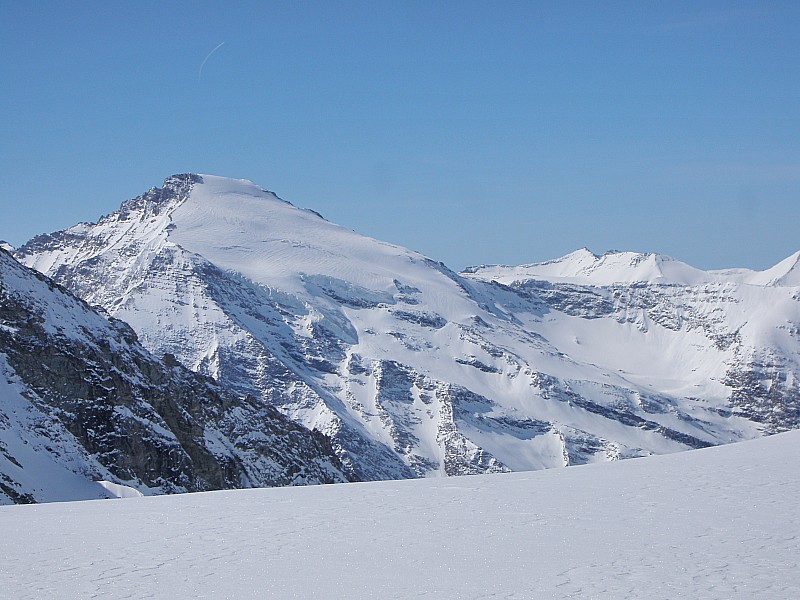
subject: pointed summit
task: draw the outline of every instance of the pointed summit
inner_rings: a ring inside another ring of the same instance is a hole
[[[764,271],[754,271],[748,276],[744,278],[745,282],[757,285],[761,285],[785,287],[793,287],[800,286],[800,251],[798,251],[778,263],[774,266]]]

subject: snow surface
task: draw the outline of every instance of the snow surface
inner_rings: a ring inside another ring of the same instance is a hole
[[[8,598],[327,598],[331,599],[452,598],[602,598],[783,599],[800,597],[800,512],[796,501],[800,494],[800,430],[752,441],[671,455],[546,471],[436,479],[255,490],[0,508],[0,524],[5,550],[0,557],[0,590]]]
[[[128,498],[143,497],[144,495],[138,490],[132,487],[107,481],[101,480],[97,482],[100,485],[112,495],[116,498]]]

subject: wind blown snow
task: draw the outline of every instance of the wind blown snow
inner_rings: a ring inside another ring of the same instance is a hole
[[[0,508],[0,522],[5,550],[0,561],[0,589],[9,598],[147,597],[162,598],[546,598],[800,598],[800,512],[799,430],[743,443],[676,454],[559,470],[452,478],[238,491]]]

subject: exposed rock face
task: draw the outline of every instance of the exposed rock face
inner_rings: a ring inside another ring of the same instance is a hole
[[[699,335],[712,345],[711,351],[725,355],[724,366],[715,373],[715,378],[728,389],[728,403],[719,409],[725,414],[741,416],[758,424],[763,433],[776,433],[800,427],[800,391],[797,378],[799,364],[787,348],[800,347],[800,332],[797,324],[800,289],[792,286],[769,285],[760,287],[748,282],[709,281],[697,286],[643,281],[628,283],[620,282],[608,285],[579,285],[561,282],[554,283],[533,279],[522,279],[511,284],[510,289],[528,301],[584,320],[607,319],[624,326],[633,326],[643,337],[653,328],[674,332]],[[644,407],[646,411],[658,412],[658,406]],[[692,373],[697,367],[687,363],[686,368]],[[740,313],[739,322],[731,316]],[[766,307],[775,313],[770,315]]]
[[[103,316],[43,276],[17,263],[9,254],[0,249],[0,353],[2,372],[0,431],[0,500],[19,502],[61,499],[59,490],[48,487],[48,468],[90,480],[106,480],[130,486],[149,494],[265,486],[347,481],[326,437],[289,421],[273,408],[250,397],[242,399],[227,392],[209,378],[191,372],[169,355],[158,361],[139,344],[133,330],[123,322]],[[27,453],[14,454],[21,441],[49,457],[46,470],[26,461]],[[104,497],[102,488],[75,484],[83,491],[64,491],[64,497]]]
[[[211,176],[179,175],[95,222],[33,239],[14,255],[134,327],[144,346],[157,355],[171,354],[181,363],[262,406],[272,406],[299,423],[327,434],[346,469],[364,480],[534,469],[670,452],[745,439],[797,426],[800,295],[799,254],[766,271],[704,272],[659,254],[611,253],[598,257],[585,249],[548,263],[518,267],[477,267],[460,274],[417,253],[356,234],[286,202],[248,182]]]

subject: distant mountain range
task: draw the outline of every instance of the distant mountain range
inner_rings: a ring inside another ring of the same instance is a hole
[[[192,174],[174,176],[94,223],[82,223],[61,232],[36,237],[13,253],[20,262],[45,274],[72,293],[132,326],[143,346],[155,356],[171,356],[191,370],[215,380],[218,393],[249,400],[252,410],[276,409],[295,422],[327,435],[348,477],[370,480],[539,469],[677,451],[751,438],[800,426],[800,329],[800,252],[766,271],[702,271],[662,255],[613,252],[599,257],[584,249],[550,262],[516,267],[480,266],[458,273],[416,252],[354,233],[309,210],[299,209],[248,181]]]

